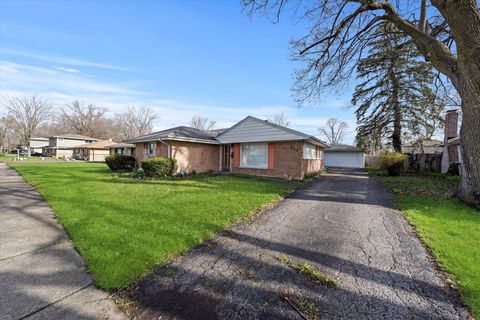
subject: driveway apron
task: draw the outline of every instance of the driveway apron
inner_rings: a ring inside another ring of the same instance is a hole
[[[137,284],[130,297],[135,301],[131,316],[141,319],[303,319],[298,310],[305,315],[308,309],[317,309],[318,318],[325,319],[469,319],[470,315],[462,304],[456,292],[450,288],[438,273],[432,260],[400,212],[394,209],[386,190],[363,172],[340,170],[326,175],[295,192],[273,209],[267,211],[254,221],[237,225],[172,262],[169,266],[160,268]],[[318,269],[337,283],[337,289],[313,281],[290,267],[287,259],[294,263],[306,263]]]
[[[93,278],[88,272],[83,260],[73,247],[66,232],[53,216],[52,211],[40,195],[13,170],[3,163],[0,163],[0,320],[24,319],[125,319],[124,315],[110,298],[108,293],[95,288]]]

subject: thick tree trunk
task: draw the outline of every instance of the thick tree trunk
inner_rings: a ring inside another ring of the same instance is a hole
[[[444,15],[451,29],[456,43],[458,60],[457,67],[454,71],[456,75],[452,80],[462,100],[462,122],[461,133],[462,159],[462,173],[459,197],[463,201],[480,208],[480,13],[478,9],[478,5],[475,0],[458,0],[446,2]]]
[[[465,92],[461,93],[462,101],[462,110],[463,114],[462,119],[461,133],[462,161],[462,172],[459,198],[463,201],[479,208],[480,208],[480,89],[476,92]],[[480,74],[477,74],[477,80],[480,88]]]

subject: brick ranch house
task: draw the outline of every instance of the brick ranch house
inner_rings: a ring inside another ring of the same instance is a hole
[[[155,156],[162,156],[176,158],[178,165],[178,170],[189,172],[227,172],[297,179],[303,179],[306,174],[320,171],[324,166],[323,149],[329,147],[326,143],[312,136],[250,116],[244,119],[228,129],[204,131],[184,126],[176,127],[142,136],[129,139],[124,142],[135,145],[135,153],[136,161],[140,164],[142,159]]]

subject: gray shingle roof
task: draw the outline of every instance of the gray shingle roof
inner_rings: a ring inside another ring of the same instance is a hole
[[[145,135],[124,140],[128,143],[154,141],[161,139],[169,140],[190,140],[198,142],[212,143],[217,144],[218,142],[215,138],[219,133],[218,131],[223,129],[205,131],[190,127],[184,126],[180,126],[171,128],[164,130],[155,132]]]

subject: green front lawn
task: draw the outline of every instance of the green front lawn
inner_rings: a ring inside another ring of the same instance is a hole
[[[422,239],[431,250],[440,264],[448,273],[452,282],[457,286],[465,301],[470,307],[476,317],[480,319],[480,212],[465,205],[452,196],[458,187],[459,177],[430,173],[421,174],[405,173],[399,177],[389,177],[383,174],[382,170],[369,169],[370,174],[375,174],[379,180],[391,188],[396,203],[403,211]]]
[[[180,180],[146,181],[138,182],[129,177],[110,174],[105,164],[71,163],[14,163],[10,165],[38,189],[54,210],[60,222],[65,226],[79,251],[84,258],[98,285],[104,288],[117,288],[126,286],[174,256],[182,253],[265,205],[280,198],[295,188],[296,183],[276,180],[230,176],[202,176]]]

